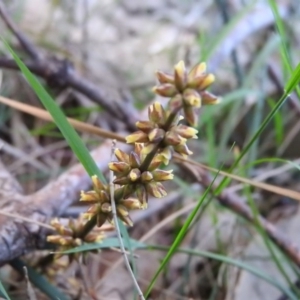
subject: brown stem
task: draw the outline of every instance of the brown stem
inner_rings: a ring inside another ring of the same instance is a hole
[[[141,172],[147,171],[154,157],[160,148],[162,148],[164,144],[164,141],[161,141],[161,142],[157,144],[155,148],[148,154],[139,168]],[[171,112],[164,126],[164,130],[167,132],[177,115],[181,108],[182,107],[180,107],[175,110]]]
[[[28,54],[31,58],[38,61],[40,59],[40,55],[36,48],[26,36],[19,31],[17,27],[7,13],[5,9],[3,4],[0,2],[0,16],[6,25],[10,30],[16,37],[24,49]]]
[[[97,223],[97,214],[95,214],[82,228],[76,235],[76,237],[83,239],[96,225]]]

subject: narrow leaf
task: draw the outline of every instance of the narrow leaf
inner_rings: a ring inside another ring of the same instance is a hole
[[[287,82],[284,89],[287,94],[290,94],[298,85],[300,81],[300,62],[292,73],[290,78]]]
[[[206,251],[187,249],[181,248],[177,248],[176,252],[189,254],[192,255],[204,257],[216,260],[237,267],[246,271],[269,283],[277,288],[292,300],[296,300],[299,298],[292,293],[289,289],[284,286],[274,278],[267,274],[262,270],[254,268],[250,265],[235,259],[223,255],[210,252]],[[154,245],[147,248],[152,249],[158,250],[169,251],[169,247]]]
[[[0,282],[0,292],[1,296],[5,297],[7,300],[10,300],[10,298],[7,293],[1,281]]]
[[[67,120],[64,114],[60,108],[57,104],[51,97],[38,80],[30,71],[25,64],[24,64],[5,40],[3,40],[4,44],[11,54],[25,77],[33,89],[44,106],[48,111],[51,115],[54,121],[78,159],[84,167],[90,176],[96,175],[105,183],[105,179],[103,175],[92,158],[88,150],[85,146],[77,133]]]
[[[207,196],[210,191],[212,186],[216,179],[219,173],[217,173],[211,183],[205,191],[198,203],[186,220],[170,248],[155,274],[152,279],[149,285],[145,294],[146,299],[149,295],[159,275],[171,258],[176,251],[186,234],[190,225],[192,222]]]
[[[48,281],[45,277],[38,273],[32,268],[19,259],[14,259],[14,260],[10,262],[10,265],[20,273],[21,273],[22,275],[24,266],[27,268],[28,273],[28,277],[31,283],[34,285],[44,293],[51,299],[68,300],[69,300],[69,298],[49,282]]]
[[[118,238],[106,238],[103,242],[99,243],[94,243],[84,244],[75,248],[61,252],[56,252],[54,253],[59,253],[68,254],[82,252],[93,250],[119,247],[119,242]],[[147,247],[147,245],[143,243],[137,241],[133,239],[129,239],[131,247],[131,249],[142,249]],[[125,245],[126,249],[127,248],[126,246],[128,245]]]

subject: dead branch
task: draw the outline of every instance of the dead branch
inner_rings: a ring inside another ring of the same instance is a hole
[[[51,182],[41,190],[34,194],[26,196],[16,192],[12,187],[13,179],[6,179],[5,184],[9,192],[5,193],[1,190],[0,199],[1,203],[6,202],[5,206],[0,205],[5,210],[21,216],[25,216],[33,221],[45,223],[53,216],[59,216],[68,207],[73,203],[78,200],[80,191],[88,188],[90,184],[90,179],[88,175],[79,163],[59,177],[55,182]],[[45,242],[45,237],[48,231],[35,224],[22,221],[0,215],[0,265],[1,265],[31,250],[42,248]],[[101,170],[106,170],[108,162],[110,161],[110,141],[107,141],[91,153],[93,158]],[[6,178],[10,178],[8,173],[2,168],[0,174],[6,174]]]
[[[29,55],[33,60],[39,60],[40,56],[39,52],[36,48],[24,34],[20,31],[18,29],[7,14],[3,4],[0,1],[0,15],[2,19],[11,32],[14,34],[24,49]]]
[[[71,88],[89,98],[101,106],[114,118],[121,120],[126,126],[129,131],[135,130],[135,123],[137,119],[137,115],[136,111],[132,105],[123,99],[114,99],[110,92],[100,88],[95,84],[87,80],[76,72],[72,63],[65,59],[59,59],[55,57],[43,57],[27,37],[17,29],[17,27],[13,22],[1,4],[0,6],[0,15],[4,22],[16,37],[26,52],[31,56],[31,60],[24,62],[30,71],[46,80],[47,84],[51,87],[55,87],[60,89]],[[11,59],[2,57],[0,63],[0,67],[19,70],[17,64]]]

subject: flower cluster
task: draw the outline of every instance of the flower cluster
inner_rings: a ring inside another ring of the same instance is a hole
[[[140,208],[146,208],[148,201],[148,195],[158,198],[161,198],[167,195],[167,193],[161,182],[173,179],[172,171],[166,171],[158,169],[158,168],[162,161],[161,155],[155,155],[148,167],[144,171],[142,168],[143,163],[147,155],[143,153],[144,145],[136,142],[134,150],[128,154],[119,149],[115,149],[115,154],[118,160],[119,161],[109,163],[110,170],[114,171],[116,178],[113,183],[123,186],[125,199],[122,201],[127,201],[126,197],[134,193],[140,203]]]
[[[78,238],[78,234],[83,227],[85,223],[80,219],[76,221],[72,219],[70,219],[67,225],[61,224],[57,218],[56,218],[51,221],[51,224],[54,228],[57,234],[48,236],[47,241],[51,243],[56,244],[61,246],[61,251],[64,251],[74,247],[80,246],[84,243],[93,243],[100,242],[104,239],[104,235],[103,230],[99,230],[95,229],[95,228],[82,238]],[[59,253],[55,256],[57,257],[61,256],[61,253]]]
[[[218,98],[206,90],[214,81],[214,75],[206,73],[206,63],[199,63],[188,73],[182,60],[175,66],[173,75],[162,72],[156,72],[159,84],[154,88],[154,92],[165,97],[171,97],[165,109],[158,101],[148,107],[148,120],[136,122],[137,131],[125,137],[128,144],[134,144],[134,148],[129,154],[119,149],[114,150],[117,161],[109,162],[109,168],[114,174],[114,200],[110,196],[110,186],[102,183],[96,176],[92,176],[93,189],[86,192],[82,190],[80,200],[92,204],[83,216],[87,220],[86,224],[81,223],[79,227],[74,225],[73,221],[70,221],[68,226],[63,226],[55,220],[53,224],[59,235],[48,236],[48,241],[67,247],[77,246],[85,242],[93,242],[101,240],[104,236],[94,233],[94,225],[102,226],[107,220],[113,224],[112,199],[115,203],[117,216],[126,224],[132,226],[132,221],[129,215],[129,211],[135,209],[143,209],[147,207],[148,197],[162,198],[166,196],[167,192],[162,183],[173,179],[172,170],[166,171],[159,168],[161,164],[168,165],[174,152],[185,157],[192,154],[187,145],[189,139],[197,138],[197,130],[180,122],[184,119],[191,127],[197,124],[197,109],[203,105],[209,105],[218,103]],[[179,114],[182,110],[184,117]]]
[[[212,105],[218,103],[218,97],[205,90],[214,82],[215,78],[213,74],[206,74],[206,65],[204,62],[197,64],[188,74],[183,61],[180,61],[174,68],[174,74],[172,75],[159,71],[156,73],[159,84],[158,86],[154,87],[153,91],[157,94],[162,96],[171,98],[168,104],[171,110],[172,111],[176,111],[182,108],[184,112],[184,117],[189,124],[193,126],[197,125],[198,117],[196,109],[204,105]]]
[[[191,155],[192,153],[188,148],[186,144],[187,140],[193,138],[197,138],[198,131],[191,127],[181,124],[177,124],[184,118],[175,114],[170,123],[168,124],[171,112],[164,109],[160,103],[156,102],[154,104],[149,106],[148,113],[149,121],[137,121],[136,126],[139,130],[128,136],[126,138],[127,143],[144,143],[145,146],[142,151],[145,156],[155,149],[161,156],[163,163],[167,165],[172,156],[171,147],[176,152],[184,156]]]
[[[112,211],[110,195],[109,186],[102,184],[100,180],[96,176],[92,176],[93,190],[86,192],[82,191],[80,201],[84,201],[90,203],[91,205],[88,210],[83,216],[85,219],[89,220],[95,216],[97,217],[97,226],[99,227],[103,225],[106,220],[113,223],[113,215]],[[117,215],[123,222],[132,227],[132,221],[129,215],[129,210],[138,209],[141,207],[140,202],[136,199],[125,196],[129,194],[127,193],[124,187],[122,188],[117,188],[114,193],[116,201],[116,205]]]

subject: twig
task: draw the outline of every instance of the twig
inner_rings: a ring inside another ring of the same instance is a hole
[[[31,72],[44,78],[50,87],[56,86],[61,89],[68,87],[70,87],[84,95],[100,105],[112,116],[123,122],[129,131],[135,131],[135,122],[138,116],[134,107],[127,101],[121,101],[124,99],[114,99],[111,95],[110,91],[102,89],[97,86],[75,72],[72,63],[65,59],[58,59],[54,57],[42,57],[37,49],[25,35],[18,30],[16,26],[6,12],[3,5],[0,2],[0,16],[8,27],[17,38],[24,49],[31,57],[31,60],[24,62]],[[0,66],[3,67],[18,70],[19,69],[14,60],[1,57],[0,60]]]
[[[6,25],[10,30],[16,37],[26,52],[29,54],[31,58],[35,60],[39,60],[40,59],[40,55],[35,46],[31,43],[29,39],[18,30],[14,23],[5,10],[4,6],[0,1],[0,15]]]
[[[0,210],[0,215],[2,215],[15,219],[15,220],[20,222],[21,221],[26,222],[37,225],[41,227],[45,228],[49,230],[54,230],[54,228],[52,226],[45,223],[39,222],[33,219],[29,218],[27,218],[18,214],[15,214],[3,211],[4,210]]]
[[[131,268],[130,263],[126,254],[125,248],[123,242],[119,226],[117,214],[115,201],[114,198],[114,185],[113,181],[114,179],[114,175],[113,171],[110,171],[110,192],[112,211],[113,219],[115,224],[117,235],[120,245],[121,251],[122,253],[124,258],[125,264],[136,289],[139,295],[139,299],[145,300],[143,293],[139,285]],[[113,141],[111,158],[111,162],[113,160],[114,156],[115,147],[116,141]]]

